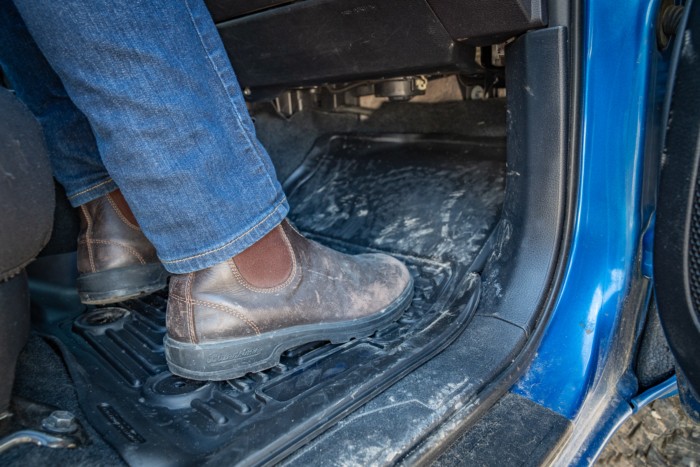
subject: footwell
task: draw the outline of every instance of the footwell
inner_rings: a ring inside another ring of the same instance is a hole
[[[320,140],[301,166],[284,185],[292,208],[291,220],[311,238],[348,253],[380,251],[392,253],[407,264],[415,280],[415,299],[402,318],[369,337],[338,345],[320,341],[286,351],[275,368],[224,382],[196,382],[175,377],[168,372],[163,353],[166,296],[165,292],[107,307],[90,308],[86,311],[47,309],[43,330],[59,343],[76,386],[81,404],[91,424],[114,446],[129,464],[184,465],[196,463],[261,464],[281,459],[443,349],[465,328],[478,302],[480,279],[469,268],[499,216],[503,191],[503,144],[398,136],[374,137],[336,136]]]

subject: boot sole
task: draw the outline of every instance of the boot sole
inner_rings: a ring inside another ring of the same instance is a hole
[[[215,381],[234,379],[247,373],[261,371],[272,367],[279,363],[281,354],[288,349],[314,341],[329,341],[335,344],[344,343],[354,338],[366,337],[399,318],[409,306],[413,297],[413,278],[399,297],[382,311],[361,319],[332,323],[326,323],[298,326],[265,333],[256,336],[232,339],[227,341],[198,344],[183,343],[172,339],[166,335],[164,339],[165,355],[169,369],[173,374],[189,379]]]
[[[110,304],[153,293],[166,287],[169,274],[160,263],[153,263],[142,265],[137,265],[97,272],[84,274],[78,277],[77,282],[78,293],[82,303],[94,305]]]

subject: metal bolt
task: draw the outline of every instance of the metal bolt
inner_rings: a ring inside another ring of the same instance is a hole
[[[470,94],[470,98],[473,100],[483,100],[485,97],[485,91],[483,87],[479,85],[476,85],[471,88]]]
[[[72,433],[76,431],[78,427],[74,414],[68,411],[58,410],[53,412],[47,417],[42,420],[42,427],[47,430],[54,433]]]
[[[252,93],[251,89],[249,87],[245,87],[243,90],[243,94],[246,96],[250,96]]]

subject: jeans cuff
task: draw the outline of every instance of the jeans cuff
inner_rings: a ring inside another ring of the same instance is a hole
[[[286,198],[284,197],[274,204],[270,210],[262,214],[259,221],[255,225],[244,232],[236,234],[218,246],[209,248],[200,253],[183,258],[168,260],[160,258],[163,265],[168,271],[174,274],[184,274],[204,269],[227,260],[236,255],[255,243],[277,226],[285,219],[289,210]]]
[[[78,207],[105,195],[117,189],[118,187],[114,181],[110,177],[90,187],[74,193],[68,193],[67,196],[70,203],[73,207]]]

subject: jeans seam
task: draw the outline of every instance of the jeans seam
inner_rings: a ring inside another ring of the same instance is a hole
[[[111,177],[107,179],[92,186],[77,193],[71,195],[67,197],[69,201],[79,196],[90,192],[107,184],[114,181]]]
[[[228,247],[237,242],[249,234],[258,227],[265,222],[277,212],[287,199],[284,196],[275,206],[273,210],[253,226],[243,233],[219,247],[194,255],[184,258],[173,260],[160,260],[164,264],[174,264],[193,260],[215,253]]]
[[[258,159],[258,161],[263,167],[268,180],[272,188],[276,191],[275,185],[266,168],[258,145],[254,143],[246,127],[242,121],[239,112],[235,109],[235,105],[233,104],[234,98],[229,91],[219,69],[214,61],[203,37],[200,31],[189,4],[189,0],[184,1],[190,19],[198,37],[201,45],[213,70],[218,78],[224,92],[228,98],[232,108],[231,110],[239,124],[242,132],[245,136],[248,142],[253,149]]]

